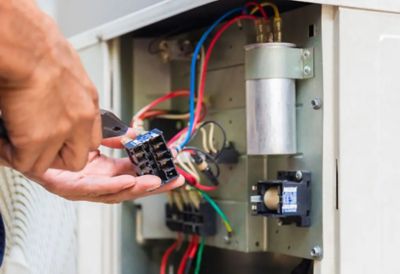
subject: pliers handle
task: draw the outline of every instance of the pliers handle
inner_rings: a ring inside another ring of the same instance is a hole
[[[100,111],[101,115],[102,127],[102,131],[103,139],[113,137],[121,136],[125,134],[128,130],[129,127],[116,116],[116,115],[109,111],[101,109]],[[9,138],[6,127],[5,127],[3,119],[0,116],[0,138],[10,141]]]

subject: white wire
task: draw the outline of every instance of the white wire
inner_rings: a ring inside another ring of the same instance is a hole
[[[210,151],[207,144],[207,133],[205,129],[204,128],[200,128],[200,129],[202,136],[202,145],[205,152],[210,153]]]
[[[189,113],[185,113],[183,114],[167,114],[157,115],[157,117],[166,119],[175,120],[182,120],[187,119],[191,116],[190,115]]]
[[[176,157],[178,163],[182,168],[185,171],[191,175],[197,180],[195,181],[200,181],[200,177],[198,173],[197,174],[197,170],[193,170],[184,162],[182,158],[185,157],[183,153],[180,153],[177,158]],[[183,152],[186,153],[188,152]],[[189,164],[189,161],[188,162]]]
[[[209,140],[209,146],[212,153],[216,153],[218,152],[214,145],[214,132],[215,126],[212,122],[210,125]]]

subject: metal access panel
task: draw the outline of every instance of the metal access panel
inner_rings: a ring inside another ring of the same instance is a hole
[[[311,104],[314,99],[323,101],[321,30],[321,6],[311,5],[283,13],[283,41],[293,43],[302,48],[312,48],[314,53],[314,78],[296,81],[297,140],[298,154],[290,156],[247,156],[246,151],[246,126],[244,56],[244,46],[254,42],[254,27],[244,22],[243,28],[233,27],[226,31],[215,47],[209,66],[206,88],[206,99],[209,103],[207,119],[213,119],[223,125],[227,132],[228,140],[234,143],[241,156],[238,164],[221,166],[221,184],[218,190],[211,194],[229,217],[234,229],[232,240],[228,242],[224,239],[226,234],[223,224],[218,220],[218,235],[207,238],[207,245],[227,249],[246,252],[269,251],[311,259],[310,251],[317,246],[323,249],[322,236],[322,206],[321,202],[322,186],[322,111]],[[280,226],[275,219],[269,219],[259,216],[252,216],[250,208],[251,187],[260,180],[276,179],[278,170],[309,170],[312,175],[312,195],[311,228],[301,228],[293,226]],[[149,39],[134,38],[133,75],[133,105],[135,110],[168,90],[189,88],[189,61],[172,61],[166,65],[154,56],[146,57]],[[198,29],[171,38],[185,38],[195,42],[201,33]],[[166,108],[187,110],[187,100],[174,102]],[[164,217],[162,211],[159,215],[143,216],[143,218],[161,218],[160,226]],[[150,81],[148,85],[143,81],[143,77]],[[136,63],[144,58],[148,61]],[[158,228],[154,225],[150,230]]]

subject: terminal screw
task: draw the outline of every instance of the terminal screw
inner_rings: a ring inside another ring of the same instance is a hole
[[[295,175],[296,179],[299,181],[301,181],[303,177],[303,173],[301,171],[297,171]]]
[[[306,75],[310,75],[311,73],[311,67],[309,66],[305,66],[303,69],[304,74]]]
[[[317,97],[315,98],[311,101],[311,104],[314,110],[317,110],[321,108],[321,99]]]
[[[322,258],[322,248],[319,246],[315,246],[311,249],[310,253],[311,257],[318,260]]]

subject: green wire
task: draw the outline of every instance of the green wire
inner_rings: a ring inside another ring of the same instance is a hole
[[[203,253],[205,245],[205,237],[202,237],[198,252],[197,256],[196,261],[195,271],[194,274],[199,274],[200,272],[201,265]]]
[[[206,193],[205,192],[198,189],[198,191],[202,197],[204,197],[205,200],[211,204],[211,205],[220,216],[223,220],[223,221],[228,233],[229,233],[233,232],[232,227],[228,218],[225,214],[211,197]]]

